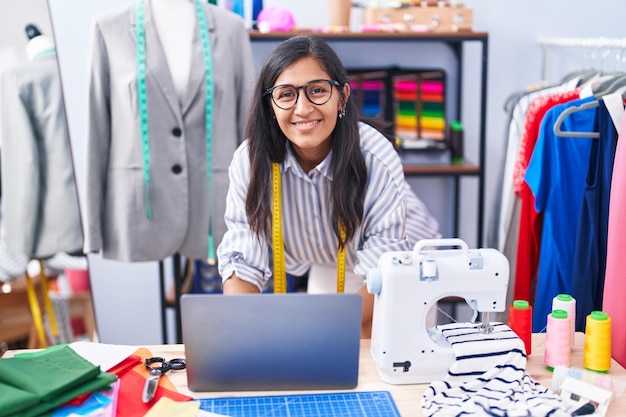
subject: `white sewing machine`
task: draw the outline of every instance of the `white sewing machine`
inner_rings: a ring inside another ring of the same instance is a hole
[[[368,292],[375,294],[371,350],[379,375],[383,381],[393,384],[427,383],[444,378],[455,359],[451,346],[434,326],[427,323],[428,313],[435,303],[446,297],[462,297],[474,310],[474,321],[478,313],[503,312],[506,307],[506,297],[509,275],[509,266],[507,258],[495,249],[481,249],[469,250],[467,245],[462,239],[433,239],[419,241],[412,252],[387,252],[379,258],[378,267],[369,270],[366,279]],[[488,314],[482,314],[487,317],[483,324],[487,333],[490,329]],[[440,247],[460,247],[460,249],[444,249]]]

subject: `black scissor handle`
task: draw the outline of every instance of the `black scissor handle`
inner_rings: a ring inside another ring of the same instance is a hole
[[[161,357],[153,357],[145,359],[145,367],[152,370],[160,371],[162,375],[171,369],[176,370],[181,370],[186,368],[186,363],[184,358],[178,358],[172,359],[168,361]],[[153,364],[161,364],[157,366],[153,366]]]
[[[173,358],[175,359],[171,359],[168,363],[169,369],[176,370],[182,370],[186,368],[186,362],[184,358]]]

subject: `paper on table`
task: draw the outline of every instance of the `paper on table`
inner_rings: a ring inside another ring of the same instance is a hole
[[[137,346],[117,345],[97,343],[98,342],[82,342],[74,342],[69,345],[75,352],[95,365],[100,367],[101,370],[105,372],[121,362],[137,350]]]

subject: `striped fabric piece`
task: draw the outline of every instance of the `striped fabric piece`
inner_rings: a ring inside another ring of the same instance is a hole
[[[535,381],[526,371],[526,358],[522,341],[506,324],[494,323],[494,331],[489,334],[481,333],[477,323],[454,323],[438,327],[452,346],[456,359],[443,381],[433,381],[424,394],[422,400],[422,411],[427,416],[550,416],[557,417],[570,415],[557,394]]]

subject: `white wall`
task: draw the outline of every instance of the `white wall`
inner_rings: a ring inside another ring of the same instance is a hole
[[[488,87],[486,193],[486,221],[491,217],[491,202],[499,192],[496,188],[499,161],[503,152],[506,115],[502,107],[509,94],[539,82],[541,77],[542,52],[536,41],[538,36],[625,37],[626,31],[623,21],[626,14],[626,2],[619,0],[594,1],[536,0],[467,0],[466,4],[474,9],[474,30],[489,32],[489,70]],[[158,296],[158,279],[155,263],[127,265],[90,257],[97,320],[102,340],[109,343],[151,344],[161,342]],[[49,0],[57,43],[73,148],[75,154],[79,188],[84,177],[84,149],[87,60],[87,40],[92,17],[103,11],[128,2],[123,0]],[[463,104],[464,123],[468,132],[466,146],[468,155],[477,155],[477,71],[480,66],[478,50],[468,47],[466,71],[463,75],[465,100]],[[419,194],[441,220],[445,235],[450,229],[449,187],[445,180],[428,179],[413,182]],[[299,27],[325,26],[328,22],[326,2],[317,0],[266,0],[266,6],[277,5],[292,8]],[[385,44],[366,50],[339,43],[336,48],[347,64],[366,64],[397,59],[399,45]],[[461,237],[473,247],[475,238],[476,199],[476,179],[463,180]],[[573,69],[578,69],[586,64],[582,50],[555,50],[550,54],[549,79],[554,81]],[[426,46],[418,56],[406,56],[400,61],[409,65],[438,63],[450,66],[450,53]],[[259,61],[266,50],[262,47],[254,50]],[[23,2],[10,2],[12,8],[22,8]],[[8,0],[1,0],[3,14]],[[605,59],[605,68],[611,70],[609,59]]]

